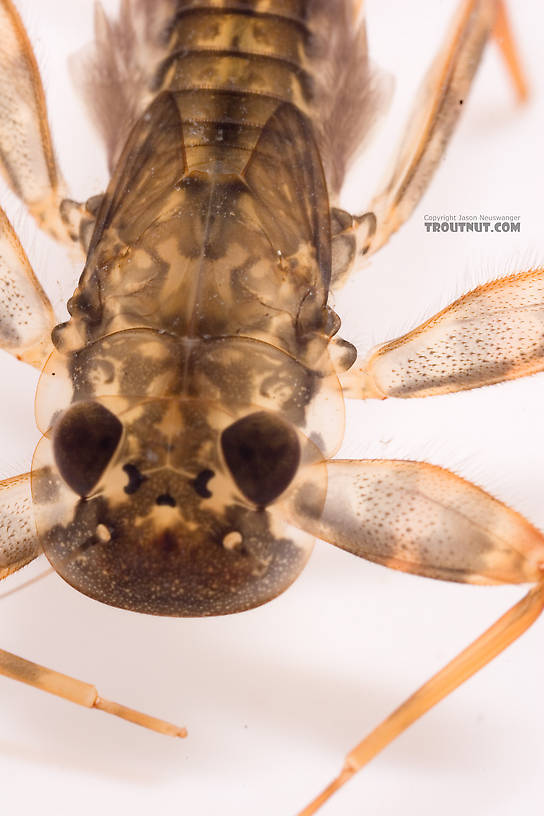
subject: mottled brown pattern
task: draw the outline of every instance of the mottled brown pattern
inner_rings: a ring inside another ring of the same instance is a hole
[[[140,401],[111,398],[100,401],[123,422],[123,438],[97,484],[81,499],[59,475],[54,446],[45,436],[37,451],[33,489],[37,522],[41,530],[45,552],[58,573],[80,591],[106,603],[153,614],[204,615],[233,613],[268,601],[284,589],[296,578],[311,553],[311,538],[291,528],[249,498],[237,486],[221,451],[221,434],[232,425],[232,416],[216,404],[194,400],[157,399]],[[321,457],[318,450],[299,434],[301,468],[292,480],[294,486],[304,484],[306,470]],[[324,501],[325,479],[321,479],[321,500]],[[77,410],[97,403],[77,403]]]
[[[343,433],[343,402],[334,364],[327,350],[340,322],[327,303],[331,269],[331,230],[327,187],[310,117],[316,97],[311,70],[320,48],[307,25],[311,7],[304,3],[178,3],[162,38],[168,50],[153,75],[154,100],[133,127],[98,211],[85,270],[68,307],[72,318],[54,330],[55,350],[42,376],[38,398],[39,421],[48,431],[36,454],[34,494],[38,527],[47,555],[59,573],[81,591],[111,604],[158,614],[205,615],[240,611],[273,598],[293,581],[310,553],[310,539],[271,514],[272,506],[306,479],[307,468],[338,450]],[[350,346],[339,344],[335,349],[338,367],[351,362]],[[271,460],[286,448],[292,453],[289,468]],[[253,428],[251,417],[259,417],[258,431],[244,434],[231,429]],[[318,492],[324,502],[325,482],[319,482]]]
[[[330,314],[326,307],[331,259],[328,201],[318,153],[308,124],[293,106],[282,105],[270,119],[239,172],[227,172],[221,152],[208,168],[190,171],[185,158],[183,125],[173,95],[162,93],[133,132],[101,208],[86,268],[69,308],[73,318],[67,326],[56,329],[54,343],[64,351],[112,332],[141,327],[158,329],[180,337],[205,337],[243,334],[264,339],[298,357],[305,357],[311,334],[329,335]]]
[[[337,337],[340,319],[328,305],[329,285],[342,283],[358,257],[373,253],[411,213],[445,150],[487,39],[494,30],[521,98],[525,91],[501,0],[465,0],[426,79],[388,183],[362,216],[329,207],[355,148],[360,145],[388,88],[370,68],[360,0],[122,0],[118,22],[96,11],[96,45],[83,62],[113,172],[107,192],[80,204],[64,199],[59,210],[60,180],[53,155],[41,84],[28,38],[11,0],[0,0],[4,53],[0,59],[0,169],[39,223],[57,237],[67,233],[88,252],[86,267],[69,306],[70,319],[48,336],[52,311],[8,223],[0,214],[0,277],[3,281],[0,346],[35,366],[48,358],[40,380],[36,416],[43,434],[29,475],[0,482],[0,578],[21,567],[43,550],[58,573],[76,589],[104,603],[151,614],[197,616],[234,613],[265,603],[286,589],[305,565],[315,535],[350,553],[404,572],[467,583],[539,582],[529,594],[351,751],[339,776],[299,816],[308,816],[408,725],[505,648],[535,620],[544,605],[544,536],[516,512],[455,474],[422,462],[332,460],[343,434],[343,392],[366,397],[415,397],[471,388],[543,370],[543,270],[534,270],[477,288],[405,336],[381,346],[357,367],[355,347]],[[0,650],[0,673],[82,705],[97,708],[165,734],[184,736],[186,730],[103,699],[94,687]]]
[[[543,550],[541,536],[516,514],[460,478],[423,464],[326,462],[338,451],[343,431],[343,399],[337,374],[353,365],[354,348],[334,337],[341,322],[328,304],[333,250],[338,280],[376,234],[377,221],[372,212],[357,218],[330,206],[323,161],[333,189],[349,156],[349,127],[322,87],[333,77],[345,91],[340,57],[344,46],[351,76],[356,47],[363,53],[359,67],[368,65],[364,29],[355,24],[353,3],[324,1],[182,2],[172,3],[169,23],[150,26],[159,48],[146,87],[151,103],[134,124],[96,214],[96,224],[82,278],[68,305],[71,319],[53,331],[54,351],[42,375],[38,396],[38,421],[46,433],[36,453],[33,490],[39,534],[53,567],[76,588],[107,603],[156,614],[193,615],[225,614],[256,606],[283,591],[302,569],[311,548],[306,533],[313,533],[356,554],[410,572],[465,581],[516,581],[535,577]],[[365,382],[380,381],[371,395],[409,395],[412,390],[447,388],[453,324],[479,317],[482,292],[476,291],[413,333],[380,349],[371,359]],[[345,143],[334,171],[323,138],[332,115]],[[540,277],[512,282],[521,292],[520,311],[534,302]],[[466,378],[478,378],[478,342]],[[488,301],[502,309],[501,289],[489,288]],[[514,316],[513,336],[535,322]],[[336,14],[330,43],[320,34]],[[430,342],[435,367],[423,361]],[[143,1],[136,7],[150,15],[152,6]],[[504,343],[499,356],[507,366]]]

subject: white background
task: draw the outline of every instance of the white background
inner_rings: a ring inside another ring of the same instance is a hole
[[[21,814],[178,813],[205,816],[219,813],[272,816],[294,814],[337,773],[344,754],[392,709],[523,594],[523,588],[484,589],[450,585],[388,571],[318,542],[308,568],[288,592],[260,609],[221,619],[185,620],[152,618],[105,607],[75,592],[54,575],[0,602],[0,647],[95,683],[104,696],[189,726],[186,742],[170,740],[0,678],[0,786],[3,811]],[[409,222],[334,300],[344,322],[342,334],[363,349],[404,332],[477,283],[544,260],[541,145],[544,128],[544,78],[541,39],[544,16],[539,0],[516,0],[514,24],[532,88],[531,103],[519,109],[494,46],[488,50],[453,142],[432,186]],[[544,658],[542,620],[504,655],[402,736],[323,809],[323,816],[387,816],[533,813],[542,803]],[[425,400],[349,403],[343,457],[410,457],[448,466],[511,504],[544,530],[541,468],[544,449],[543,404],[544,376],[452,396]],[[66,76],[66,57],[91,38],[92,3],[85,0],[18,1],[44,73],[54,137],[61,165],[75,199],[102,191],[107,180],[102,152]],[[388,161],[419,80],[439,41],[455,3],[450,0],[367,0],[370,46],[376,61],[396,76],[395,104],[351,181],[345,204],[360,212],[371,196]],[[0,464],[4,476],[27,470],[38,435],[32,422],[35,373],[3,355]],[[39,236],[11,195],[2,195],[37,272],[62,316],[61,303],[77,276],[64,255]],[[422,215],[458,212],[521,215],[521,234],[426,234]],[[40,571],[43,566],[23,570],[22,579]]]

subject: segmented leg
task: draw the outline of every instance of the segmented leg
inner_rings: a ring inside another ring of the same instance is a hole
[[[501,51],[516,91],[519,100],[523,101],[527,99],[528,95],[527,83],[519,59],[508,16],[505,1],[500,1],[493,34],[496,41]]]
[[[535,582],[539,580],[544,559],[544,536],[523,517],[473,484],[443,468],[420,462],[388,460],[331,460],[326,463],[327,488],[324,506],[319,502],[319,492],[309,487],[322,479],[322,465],[316,468],[315,479],[309,470],[306,481],[277,508],[293,525],[358,556],[401,571],[438,579],[477,584]]]
[[[0,208],[0,347],[23,361],[40,368],[52,350],[51,332],[56,322],[51,304],[35,276],[24,251],[4,212]]]
[[[84,706],[98,709],[167,735],[184,737],[187,730],[100,697],[93,686],[31,662],[0,649],[0,674],[20,681]],[[42,551],[37,537],[32,506],[30,474],[25,474],[0,482],[0,580],[21,568],[40,555]]]
[[[425,77],[400,143],[400,148],[391,174],[379,194],[375,196],[366,213],[361,216],[352,216],[344,211],[333,212],[333,284],[339,285],[345,281],[356,257],[376,252],[409,217],[425,191],[452,135],[476,73],[484,47],[490,35],[494,34],[500,46],[520,100],[524,100],[528,92],[507,19],[505,5],[501,0],[464,0],[451,24],[449,33]],[[343,222],[341,228],[335,227],[337,221]]]
[[[526,376],[544,370],[544,269],[534,269],[484,284],[456,301],[407,334],[373,349],[368,356],[359,360],[341,378],[345,396],[357,399],[396,397],[425,397],[456,392]]]
[[[377,217],[377,229],[371,241],[372,253],[385,243],[393,232],[408,218],[424,192],[450,139],[473,81],[485,45],[499,18],[502,32],[508,31],[503,3],[496,0],[465,0],[459,9],[447,38],[424,80],[422,88],[416,99],[412,114],[401,142],[402,148],[391,176],[384,188],[374,199],[369,208]],[[515,57],[513,41],[510,37],[510,54],[520,73],[519,62]]]
[[[345,396],[354,398],[421,397],[463,391],[544,371],[544,270],[536,269],[488,283],[468,293],[412,331],[373,350],[366,358],[359,361],[341,378]]]
[[[0,674],[13,679],[23,682],[77,704],[90,708],[95,708],[114,715],[133,723],[168,736],[185,737],[187,733],[185,728],[176,726],[170,723],[100,697],[94,686],[24,659],[6,651],[0,650]]]
[[[32,508],[32,501],[30,485],[30,474],[26,473],[0,482],[0,580],[6,577],[29,563],[41,554],[41,548],[37,537]]]
[[[544,608],[544,536],[521,516],[470,483],[441,468],[422,463],[397,461],[348,461],[334,460],[327,463],[327,491],[324,507],[314,501],[307,481],[281,508],[291,523],[354,554],[399,570],[429,577],[471,583],[536,582],[537,586],[484,634],[427,683],[349,754],[339,777],[298,816],[310,816],[343,784],[409,725],[501,652],[531,625]]]
[[[23,201],[40,226],[58,240],[69,240],[66,228],[59,214],[59,205],[64,196],[64,186],[55,159],[47,116],[44,92],[35,57],[22,21],[11,0],[0,0],[0,29],[2,33],[2,48],[0,52],[0,169],[10,187]]]
[[[300,812],[297,816],[311,816],[346,782],[414,722],[502,652],[531,626],[544,609],[544,583],[542,579],[533,589],[475,641],[421,687],[347,755],[341,773],[322,793]]]

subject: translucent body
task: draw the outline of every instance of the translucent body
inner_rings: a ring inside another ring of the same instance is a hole
[[[19,500],[30,485],[4,483],[1,505],[11,532],[16,524],[20,534],[1,547],[7,570],[16,569],[45,546],[60,572],[78,587],[104,601],[146,611],[188,614],[234,611],[263,602],[286,586],[304,562],[309,546],[285,521],[358,555],[404,571],[467,582],[540,580],[543,539],[523,518],[468,482],[424,463],[320,461],[335,449],[342,427],[342,407],[332,361],[347,369],[353,349],[332,339],[338,320],[324,308],[316,268],[327,270],[318,255],[327,249],[326,235],[317,239],[325,208],[315,188],[313,132],[333,196],[337,185],[323,138],[322,102],[313,91],[327,73],[319,53],[324,37],[307,47],[313,27],[299,18],[283,22],[282,37],[262,36],[289,4],[248,2],[237,10],[159,0],[123,2],[119,26],[137,9],[171,6],[183,13],[163,32],[171,54],[146,90],[149,100],[170,88],[142,118],[119,165],[124,137],[109,151],[117,186],[83,206],[63,201],[63,215],[71,216],[71,232],[87,248],[96,214],[100,219],[84,279],[72,303],[73,321],[54,335],[58,346],[42,377],[38,405],[40,424],[47,436],[35,458],[34,495],[41,535],[37,540],[30,502]],[[467,2],[437,75],[416,104],[418,111],[382,204],[359,217],[331,210],[333,282],[344,278],[358,253],[372,251],[408,216],[440,158],[499,4],[492,0]],[[541,342],[525,344],[527,332],[538,333],[538,322],[510,312],[514,331],[497,331],[490,340],[496,365],[480,367],[482,327],[488,326],[487,299],[479,290],[451,333],[452,306],[435,332],[431,322],[383,349],[355,374],[359,392],[376,380],[378,396],[404,396],[477,386],[499,377],[540,370]],[[50,671],[1,654],[0,671],[54,692]],[[315,19],[334,8],[325,36],[337,39],[343,11],[361,4],[314,0]],[[495,283],[488,292],[508,310],[511,292],[524,285],[518,275],[510,287]],[[21,292],[38,290],[23,265],[13,274]],[[263,262],[231,266],[253,242]],[[281,247],[275,259],[259,236],[259,227]],[[519,313],[538,304],[538,286],[530,289]],[[366,408],[362,421],[377,440],[381,435]],[[105,108],[115,136],[118,101]],[[334,134],[346,132],[339,107],[335,105]],[[264,11],[261,39],[249,10]],[[443,349],[436,366],[422,365],[424,356]],[[98,13],[97,38],[107,39],[110,32]],[[176,25],[199,16],[201,32]],[[171,178],[170,211],[159,190]],[[19,331],[12,348],[18,357],[27,334]],[[298,118],[292,107],[276,110],[276,103],[293,104],[310,119]],[[528,347],[535,352],[527,367],[508,364],[526,358]],[[9,312],[5,327],[19,329],[22,322]],[[216,128],[216,111],[226,110],[225,128]],[[346,48],[341,65],[351,72],[352,61]],[[304,150],[288,151],[303,134]],[[293,245],[298,267],[284,250]],[[440,677],[441,695],[453,688]],[[233,46],[251,49],[233,58]],[[353,97],[348,110],[359,109],[360,99]],[[30,202],[30,192],[20,184],[21,196]],[[172,147],[182,132],[183,150]],[[418,695],[417,715],[426,709]],[[106,77],[118,56],[103,68]],[[249,111],[254,127],[242,120]],[[174,75],[181,85],[171,93]],[[389,300],[403,300],[396,289]]]
[[[334,454],[342,441],[343,413],[341,390],[328,349],[340,322],[326,304],[332,264],[328,192],[311,125],[300,109],[311,111],[313,97],[302,62],[311,67],[312,35],[303,22],[303,4],[278,4],[264,14],[222,10],[213,4],[187,4],[174,20],[169,55],[156,72],[162,89],[132,130],[99,211],[85,269],[70,305],[71,320],[54,331],[55,350],[46,367],[36,401],[45,436],[35,456],[33,490],[38,527],[46,554],[58,572],[80,590],[108,603],[151,613],[199,615],[239,611],[274,597],[295,579],[310,553],[310,538],[269,511],[290,488],[304,489],[306,467]],[[316,478],[312,468],[311,502],[323,504],[327,477]],[[345,368],[355,355],[346,346]],[[290,55],[274,51],[280,42]]]

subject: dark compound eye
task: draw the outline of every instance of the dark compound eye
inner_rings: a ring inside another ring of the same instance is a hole
[[[279,496],[288,486],[296,473],[300,460],[300,444],[296,433],[292,427],[276,415],[263,411],[254,413],[235,422],[222,433],[221,444],[225,460],[238,487],[249,500],[260,506],[267,505]]]
[[[81,496],[86,496],[97,483],[110,461],[116,449],[122,434],[122,425],[115,415],[99,403],[93,402],[76,403],[63,414],[55,430],[53,445],[55,460],[61,476],[70,488]]]

